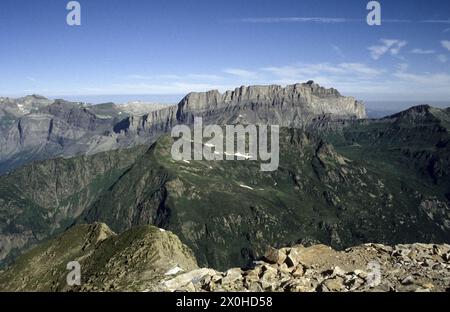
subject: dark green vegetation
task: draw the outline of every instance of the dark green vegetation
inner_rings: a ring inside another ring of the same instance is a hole
[[[119,233],[138,225],[153,224],[172,231],[193,250],[200,264],[221,269],[238,265],[245,265],[247,261],[261,255],[267,245],[280,246],[321,242],[339,249],[367,242],[376,242],[388,244],[424,242],[450,242],[450,223],[449,130],[450,111],[420,106],[382,120],[357,120],[341,122],[320,120],[307,131],[300,129],[282,129],[280,136],[280,168],[272,173],[261,173],[259,161],[201,161],[179,162],[171,159],[170,150],[173,139],[167,136],[161,138],[145,152],[139,149],[122,152],[113,152],[87,158],[59,161],[65,164],[63,170],[42,172],[29,167],[19,170],[0,180],[1,200],[2,233],[12,240],[14,233],[27,233],[40,240],[74,222],[81,223],[98,221],[107,223],[112,230]],[[67,185],[54,186],[60,175],[74,176],[86,182],[81,186],[73,186],[64,198],[54,198],[55,190],[63,190]],[[92,170],[84,172],[68,164],[78,161],[83,164],[96,158],[99,162]],[[126,160],[120,168],[114,165],[109,154]],[[10,185],[27,185],[28,189],[14,192],[9,189]],[[51,161],[39,165],[53,167]]]

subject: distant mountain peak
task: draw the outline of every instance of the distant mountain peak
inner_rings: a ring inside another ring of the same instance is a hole
[[[431,116],[431,111],[432,107],[430,105],[426,104],[421,104],[423,105],[417,105],[405,110],[390,116],[385,117],[385,119],[402,118],[404,118],[415,119],[419,117],[423,117],[428,115]]]
[[[32,95],[28,95],[23,98],[25,99],[29,99],[44,100],[48,100],[48,98],[44,96],[36,94],[30,94]]]

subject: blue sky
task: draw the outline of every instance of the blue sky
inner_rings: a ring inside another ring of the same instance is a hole
[[[450,0],[380,0],[382,10],[382,26],[367,26],[366,21],[368,0],[290,0],[195,0],[191,1],[155,0],[80,0],[82,26],[70,26],[66,25],[66,0],[1,0],[0,8],[0,96],[18,96],[33,93],[54,97],[58,96],[96,100],[106,95],[126,100],[138,99],[136,95],[153,96],[156,100],[174,98],[189,91],[222,90],[250,84],[288,84],[312,79],[324,86],[336,88],[346,95],[351,95],[363,100],[397,100],[450,101]]]

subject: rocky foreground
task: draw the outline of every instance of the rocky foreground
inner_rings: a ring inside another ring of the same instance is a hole
[[[13,266],[0,274],[0,291],[165,291],[215,291],[272,292],[276,291],[293,292],[397,291],[416,292],[437,292],[450,291],[450,245],[421,244],[388,246],[377,244],[368,244],[340,251],[336,251],[325,245],[306,247],[299,245],[289,248],[276,249],[269,247],[265,255],[250,268],[233,268],[223,272],[207,268],[199,268],[191,250],[186,246],[173,233],[151,226],[136,227],[117,236],[106,224],[96,223],[91,225],[78,225],[56,238],[42,244],[20,257]],[[81,285],[67,285],[67,263],[78,260],[81,267]]]
[[[245,291],[320,292],[340,292],[355,291],[362,292],[371,291],[380,292],[389,291],[412,292],[437,292],[450,291],[450,245],[415,244],[411,245],[399,245],[392,247],[376,244],[366,244],[340,252],[336,251],[325,245],[317,245],[309,247],[299,246],[277,250],[270,248],[263,260],[255,262],[255,268],[244,270],[235,267],[223,273],[207,269],[201,269],[182,274],[163,283],[169,291]]]

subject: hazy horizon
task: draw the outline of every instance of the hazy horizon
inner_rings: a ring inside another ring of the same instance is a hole
[[[58,99],[63,99],[69,101],[86,103],[95,105],[100,104],[107,103],[124,104],[136,101],[152,104],[156,104],[177,105],[187,94],[168,94],[164,95],[146,94],[129,94],[117,95],[113,94],[97,95],[70,95],[50,96],[40,93],[35,93],[35,94],[46,97],[53,100]],[[372,111],[376,114],[373,116],[379,116],[378,112],[382,114],[395,113],[409,108],[413,106],[421,105],[425,104],[440,108],[445,108],[450,107],[450,101],[417,99],[413,100],[379,100],[373,99],[365,100],[356,98],[364,103],[368,112]],[[5,97],[16,98],[26,96],[32,94],[27,94],[12,96],[4,96],[0,94],[0,97]]]

